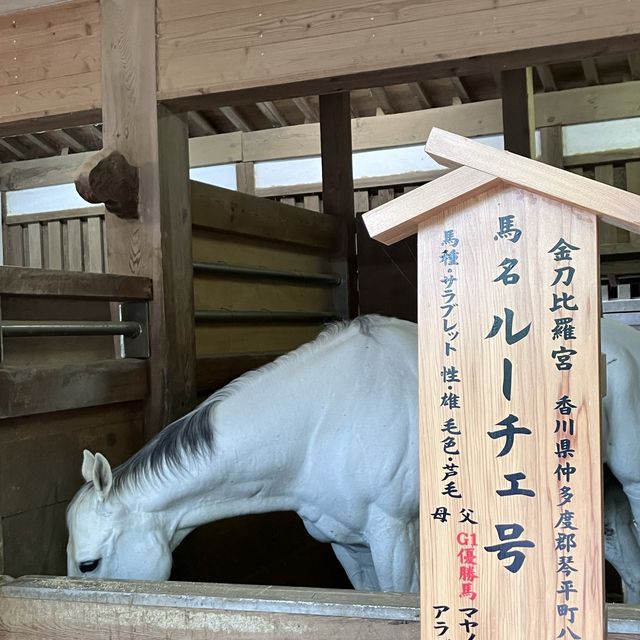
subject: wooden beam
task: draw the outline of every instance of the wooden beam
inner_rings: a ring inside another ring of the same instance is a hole
[[[335,267],[337,271],[343,278],[345,285],[337,290],[338,299],[336,308],[343,318],[355,318],[358,314],[357,281],[357,269],[355,247],[356,232],[353,193],[352,148],[350,106],[350,97],[349,92],[320,96],[320,127],[322,170],[322,196],[324,213],[338,217],[344,222],[344,230],[338,255],[339,259]]]
[[[252,237],[309,247],[326,252],[335,252],[341,234],[340,229],[343,223],[339,218],[316,213],[238,192],[234,192],[192,180],[191,187],[192,227],[218,231],[230,234]]]
[[[240,640],[261,640],[268,636],[287,640],[310,638],[317,640],[355,640],[362,637],[371,640],[419,640],[419,610],[417,594],[370,593],[341,590],[168,582],[108,581],[54,577],[25,577],[12,580],[0,577],[0,606],[4,614],[0,620],[0,631],[8,637],[55,640],[97,640],[107,635],[113,640],[130,639],[132,628],[140,629],[149,638],[167,636],[203,640],[217,634]],[[638,606],[608,604],[608,640],[640,640],[640,613]]]
[[[509,70],[501,72],[502,111],[503,119],[504,145],[505,150],[530,158],[535,157],[535,122],[533,96],[533,90],[532,69],[529,67],[525,69]]]
[[[153,279],[154,299],[150,306],[150,393],[146,408],[145,437],[149,438],[169,422],[191,409],[195,401],[195,347],[193,311],[190,207],[189,198],[187,129],[186,117],[173,114],[156,105],[155,1],[101,0],[103,122],[104,148],[120,151],[139,170],[138,219],[124,219],[109,215],[105,218],[105,229],[108,270],[116,273],[145,275]]]
[[[457,76],[453,76],[450,80],[456,92],[462,103],[472,102],[465,84],[461,78]]]
[[[144,400],[148,392],[147,363],[143,360],[122,359],[75,364],[29,367],[16,367],[6,366],[0,367],[0,386],[5,391],[0,396],[0,419],[60,411],[116,403]],[[68,393],[69,389],[73,389],[74,393]]]
[[[353,149],[358,151],[371,149],[423,144],[432,126],[438,126],[469,137],[496,134],[502,132],[502,113],[501,100],[490,100],[449,107],[443,107],[379,117],[366,117],[352,121]],[[191,166],[195,167],[236,162],[314,156],[320,153],[319,124],[305,124],[273,130],[229,133],[193,138],[189,141]],[[639,81],[534,94],[536,124],[538,128],[558,124],[568,125],[640,116],[640,104],[637,99],[640,88]],[[69,156],[0,164],[0,189],[11,190],[71,182],[74,171],[88,155],[74,154]]]
[[[543,86],[543,90],[546,92],[549,91],[557,91],[557,86],[550,65],[546,64],[536,65],[536,70]]]
[[[39,136],[35,134],[24,134],[24,137],[32,144],[48,155],[51,156],[56,154],[56,150],[43,140]]]
[[[596,85],[600,84],[600,81],[595,59],[591,58],[581,60],[581,64],[585,79],[589,85]]]
[[[433,106],[427,94],[423,84],[419,82],[413,82],[409,83],[409,87],[416,98],[419,104],[421,109],[427,109]]]
[[[425,78],[461,76],[497,68],[509,69],[631,51],[640,37],[640,7],[626,0],[566,0],[559,8],[554,0],[539,0],[535,13],[553,20],[554,29],[541,29],[538,21],[532,20],[530,3],[489,4],[473,8],[464,0],[436,4],[418,3],[409,11],[393,11],[389,2],[383,2],[379,11],[366,4],[356,13],[351,5],[329,4],[319,9],[313,0],[301,0],[284,9],[279,23],[274,26],[270,17],[240,6],[225,13],[224,38],[220,32],[220,16],[214,4],[194,12],[190,4],[181,9],[171,9],[169,0],[159,2],[158,25],[159,99],[180,102],[206,103],[212,93],[217,104],[231,104],[395,84]]]
[[[11,154],[18,160],[25,160],[27,157],[27,155],[13,143],[9,140],[11,139],[0,138],[0,146],[7,150]]]
[[[35,269],[13,266],[0,266],[0,295],[55,297],[74,299],[89,299],[113,301],[148,300],[152,299],[152,284],[150,279],[146,277],[39,269]]]
[[[246,132],[252,130],[252,128],[238,111],[235,107],[227,106],[222,106],[219,110],[232,124],[237,130]]]
[[[305,122],[319,122],[319,114],[316,108],[311,104],[307,98],[302,97],[293,98],[293,101],[296,106],[302,112],[305,117]]]
[[[190,111],[187,115],[188,121],[190,125],[193,125],[206,135],[212,135],[217,133],[216,129],[213,126],[203,115],[196,111]]]
[[[62,128],[54,131],[48,131],[47,135],[56,140],[63,146],[67,147],[75,152],[81,152],[86,151],[86,148],[74,137]]]
[[[256,105],[261,112],[269,121],[273,126],[280,127],[285,127],[289,124],[275,104],[271,101],[266,101],[264,102],[258,102]]]
[[[382,110],[384,114],[390,114],[395,113],[395,110],[391,104],[389,97],[384,87],[374,87],[369,90],[370,94],[372,97],[378,108]]]

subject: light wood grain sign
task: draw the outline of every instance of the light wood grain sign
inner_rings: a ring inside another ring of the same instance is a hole
[[[584,640],[604,637],[602,554],[598,305],[598,262],[595,216],[519,188],[502,184],[433,216],[419,227],[420,296],[419,307],[421,402],[421,450],[426,470],[421,487],[423,565],[431,568],[422,574],[423,637],[463,640],[488,639]]]
[[[603,640],[605,631],[603,572],[602,474],[600,435],[600,358],[597,223],[601,219],[635,232],[640,231],[639,196],[433,128],[424,150],[453,171],[363,215],[370,236],[388,245],[417,232],[419,257],[420,455],[421,493],[420,516],[421,640]]]

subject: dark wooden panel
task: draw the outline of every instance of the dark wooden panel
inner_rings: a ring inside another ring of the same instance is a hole
[[[0,396],[0,418],[15,417],[49,412],[145,399],[148,393],[148,370],[146,361],[134,360],[113,360],[75,365],[24,367],[0,367],[0,387],[4,391]]]
[[[357,220],[358,267],[360,314],[376,313],[417,322],[417,248],[416,237],[408,238],[388,247],[370,238],[360,215]]]
[[[265,353],[243,353],[204,357],[198,357],[196,361],[196,379],[197,389],[199,393],[211,392],[222,387],[245,372],[258,368],[272,361],[282,354],[281,352],[267,352]]]

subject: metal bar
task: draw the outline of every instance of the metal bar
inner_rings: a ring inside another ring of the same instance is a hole
[[[320,323],[333,321],[339,319],[337,315],[331,312],[314,312],[280,311],[256,310],[243,310],[241,311],[221,309],[213,311],[195,311],[195,321],[205,323],[227,323],[244,322],[267,323]]]
[[[193,269],[195,273],[207,273],[219,275],[238,277],[259,278],[314,284],[330,287],[338,287],[341,283],[341,279],[339,275],[335,274],[323,274],[283,271],[253,267],[234,265],[223,263],[193,262]]]
[[[19,321],[1,320],[0,325],[0,330],[4,338],[16,337],[75,336],[122,335],[133,339],[142,333],[142,326],[139,322],[127,321],[87,321],[79,322],[57,321]]]

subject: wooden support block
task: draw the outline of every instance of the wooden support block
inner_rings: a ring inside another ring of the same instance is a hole
[[[120,152],[106,148],[90,156],[79,168],[74,181],[78,194],[90,203],[95,204],[103,203],[108,211],[122,218],[138,218],[138,196],[139,180],[137,167],[132,166]]]

